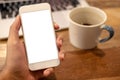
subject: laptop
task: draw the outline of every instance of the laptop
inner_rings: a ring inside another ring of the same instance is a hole
[[[24,5],[34,4],[47,2],[48,3],[52,6],[51,7],[53,19],[58,25],[59,23],[60,29],[58,31],[65,29],[67,29],[69,24],[68,19],[68,14],[71,9],[78,6],[86,5],[88,3],[84,0],[0,0],[0,40],[3,39],[7,39],[9,34],[9,29],[11,25],[15,19],[15,18],[19,13],[19,8]],[[22,31],[20,28],[19,35],[22,36]]]

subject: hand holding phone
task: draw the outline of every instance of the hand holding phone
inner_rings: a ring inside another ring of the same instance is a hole
[[[21,7],[19,11],[20,13],[22,25],[22,27],[24,38],[25,44],[27,55],[29,66],[30,70],[35,70],[44,69],[50,67],[54,67],[58,65],[59,65],[60,61],[58,57],[58,51],[56,43],[56,38],[54,29],[52,20],[51,11],[50,5],[47,3],[43,3],[39,4],[29,5]]]

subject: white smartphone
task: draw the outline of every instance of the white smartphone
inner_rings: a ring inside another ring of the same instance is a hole
[[[56,37],[53,24],[52,20],[51,9],[50,5],[47,3],[39,3],[41,4],[37,4],[22,6],[19,10],[20,16],[21,18],[23,34],[25,43],[26,50],[29,66],[30,70],[37,70],[44,69],[50,67],[54,67],[58,65],[59,65],[60,61],[58,55],[58,50],[56,42]]]

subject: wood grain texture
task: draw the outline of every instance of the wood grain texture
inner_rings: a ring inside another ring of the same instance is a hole
[[[91,6],[95,6],[101,8],[105,8],[116,7],[120,7],[120,0],[86,0]]]
[[[107,42],[102,44],[99,43],[97,47],[97,48],[90,50],[84,50],[78,49],[72,46],[69,41],[69,35],[68,30],[62,31],[63,32],[58,32],[58,35],[61,35],[63,37],[64,41],[64,43],[62,48],[65,52],[66,56],[64,63],[63,61],[60,66],[56,68],[56,74],[57,80],[87,80],[91,79],[100,80],[120,80],[120,17],[119,12],[120,14],[120,8],[106,8],[108,9],[103,9],[107,14],[108,18],[107,22],[105,24],[112,26],[115,32],[115,34],[113,38]],[[106,31],[104,33],[104,30],[101,37],[108,35]]]
[[[120,4],[120,0],[88,0],[88,2],[97,6],[98,7],[103,8],[103,9],[107,14],[108,18],[105,24],[112,26],[115,31],[115,34],[113,38],[107,42],[102,44],[97,44],[99,45],[95,48],[90,50],[84,50],[78,49],[72,46],[69,41],[69,35],[68,30],[64,30],[64,31],[57,32],[57,34],[62,36],[63,38],[63,45],[61,49],[65,51],[66,56],[64,61],[57,67],[55,69],[55,74],[47,78],[41,79],[44,80],[120,80],[120,9],[119,5],[115,6],[117,5],[115,4]],[[5,61],[6,55],[6,41],[0,41],[0,68],[1,70],[3,66]],[[101,38],[109,34],[105,31],[103,31],[101,35]],[[104,4],[108,4],[108,3],[111,5],[109,6],[108,5],[104,6]],[[111,6],[112,4],[112,7],[110,7]],[[99,6],[98,4],[99,2]],[[103,2],[104,1],[106,2]],[[115,2],[117,3],[114,3]]]

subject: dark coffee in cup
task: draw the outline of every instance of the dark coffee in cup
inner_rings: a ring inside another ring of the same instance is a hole
[[[93,25],[88,23],[83,23],[82,25],[89,26]]]

